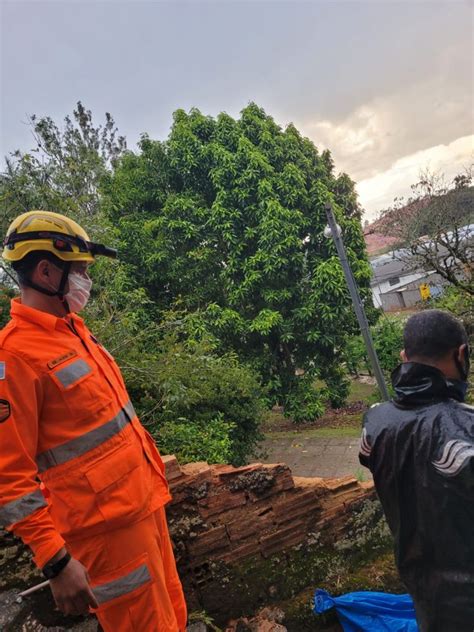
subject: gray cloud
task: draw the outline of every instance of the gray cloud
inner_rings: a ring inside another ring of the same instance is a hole
[[[399,158],[436,145],[448,143],[473,131],[472,118],[472,104],[459,85],[450,87],[449,83],[430,80],[422,84],[410,86],[399,93],[377,98],[370,102],[359,107],[341,122],[319,121],[302,127],[309,137],[322,147],[330,147],[338,168],[346,171],[356,180],[365,179],[387,169]],[[448,95],[441,104],[442,95]]]
[[[364,102],[345,117],[302,122],[300,126],[315,143],[331,149],[338,168],[346,171],[356,180],[364,179],[386,170],[397,160],[403,157],[440,144],[445,144],[473,132],[473,111],[472,78],[473,62],[465,43],[461,41],[445,48],[439,55],[436,66],[430,74],[411,81],[401,83],[396,89]]]
[[[224,109],[234,116],[252,99],[260,104],[282,125],[292,121],[319,146],[328,146],[334,155],[337,169],[346,171],[355,179],[365,181],[389,170],[398,160],[434,146],[450,143],[472,131],[472,4],[463,1],[389,2],[383,0],[291,2],[268,1],[236,2],[121,2],[114,0],[98,2],[0,0],[1,43],[0,106],[0,154],[31,146],[30,134],[23,124],[27,114],[49,115],[59,122],[80,98],[99,120],[109,110],[132,147],[143,131],[161,139],[168,134],[173,109],[196,107],[213,116]]]

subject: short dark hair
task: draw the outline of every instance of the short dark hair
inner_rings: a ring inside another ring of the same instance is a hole
[[[468,343],[468,336],[462,323],[449,313],[441,310],[433,309],[416,313],[408,319],[404,329],[404,349],[408,359],[415,357],[434,359],[442,359],[451,351],[458,348],[462,345]]]
[[[29,253],[21,260],[12,262],[12,266],[17,275],[19,285],[22,287],[28,286],[28,281],[37,264],[42,260],[47,259],[63,270],[65,262],[64,262],[52,253],[48,251],[34,251]]]

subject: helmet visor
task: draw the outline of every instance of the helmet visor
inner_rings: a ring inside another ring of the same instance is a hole
[[[63,233],[51,231],[32,231],[20,233],[14,232],[7,236],[3,243],[4,247],[11,249],[18,243],[26,241],[45,240],[51,240],[55,249],[60,252],[73,252],[73,245],[82,253],[89,253],[94,257],[100,255],[112,258],[117,258],[117,250],[98,243],[87,241],[77,236],[68,235]]]

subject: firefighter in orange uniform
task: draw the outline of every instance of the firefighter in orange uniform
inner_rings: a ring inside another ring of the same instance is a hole
[[[116,256],[115,250],[90,242],[87,234],[77,223],[62,215],[44,211],[30,211],[13,220],[5,238],[3,257],[12,264],[18,276],[22,298],[12,300],[11,320],[0,333],[0,525],[10,529],[32,548],[35,561],[48,579],[57,605],[66,614],[81,614],[93,608],[105,632],[184,632],[186,625],[186,607],[167,528],[164,506],[170,499],[163,464],[155,444],[137,418],[117,364],[76,313],[86,305],[92,283],[86,271],[97,255]],[[48,503],[40,488],[41,482],[49,492]]]

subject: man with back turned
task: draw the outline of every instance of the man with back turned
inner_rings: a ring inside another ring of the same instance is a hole
[[[400,575],[413,598],[417,619],[421,632],[474,632],[474,408],[464,403],[469,372],[468,336],[462,324],[450,314],[439,310],[427,310],[414,315],[407,321],[404,332],[404,348],[401,352],[402,363],[392,373],[392,382],[395,393],[394,400],[373,406],[365,416],[359,457],[362,464],[371,470],[379,497],[395,542],[395,557]]]

